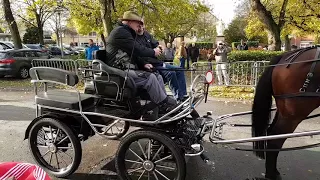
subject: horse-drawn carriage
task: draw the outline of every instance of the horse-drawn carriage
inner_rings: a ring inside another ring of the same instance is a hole
[[[201,117],[196,110],[197,105],[207,97],[209,85],[213,77],[209,71],[206,75],[199,75],[195,77],[190,87],[189,97],[171,111],[160,115],[157,120],[151,121],[141,119],[144,107],[148,105],[149,99],[142,90],[136,88],[134,82],[127,76],[127,72],[107,66],[101,60],[105,57],[98,57],[91,65],[80,69],[83,73],[83,77],[90,86],[86,86],[86,93],[80,93],[75,87],[79,81],[79,77],[74,73],[60,69],[44,67],[35,67],[30,70],[30,75],[35,86],[36,116],[27,129],[25,138],[29,139],[30,149],[35,160],[44,170],[57,177],[65,177],[71,175],[78,168],[82,155],[81,142],[96,134],[112,139],[122,138],[115,157],[115,165],[120,179],[172,179],[181,180],[185,179],[186,173],[185,156],[199,156],[205,161],[209,161],[203,153],[204,149],[202,145],[203,138],[206,134],[210,134],[209,138],[212,143],[219,144],[254,142],[254,149],[261,158],[266,151],[267,161],[267,178],[274,179],[279,178],[279,173],[275,167],[277,154],[281,148],[285,138],[316,135],[320,134],[320,131],[314,131],[298,133],[293,133],[298,121],[284,121],[279,125],[275,122],[280,122],[280,116],[287,120],[289,116],[284,116],[285,109],[278,107],[277,118],[271,126],[276,131],[268,130],[268,137],[266,131],[269,122],[265,120],[260,123],[256,119],[264,114],[268,120],[271,106],[272,84],[270,72],[277,68],[269,67],[261,78],[257,87],[253,111],[226,115],[212,120],[210,112]],[[227,140],[221,139],[221,129],[226,118],[253,113],[253,135],[260,137],[234,140]],[[47,88],[47,83],[54,83],[73,87],[75,92],[57,92]],[[38,92],[38,83],[44,83],[44,92]],[[128,131],[130,125],[138,128],[124,136]],[[300,116],[300,123],[312,110]],[[296,57],[288,55],[293,59],[306,52],[297,51]],[[292,69],[299,65],[308,63],[297,63]]]

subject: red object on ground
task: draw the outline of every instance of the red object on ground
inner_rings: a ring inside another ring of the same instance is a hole
[[[17,180],[50,180],[50,178],[46,173],[46,172],[39,167],[35,165],[27,163],[9,162],[5,162],[7,163],[0,163],[0,180],[12,179]]]

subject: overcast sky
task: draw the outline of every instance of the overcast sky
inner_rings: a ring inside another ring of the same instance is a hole
[[[222,19],[223,22],[227,24],[229,24],[235,15],[234,11],[237,5],[238,4],[242,1],[240,0],[205,0],[211,5],[213,5],[213,14],[217,16],[217,18]]]

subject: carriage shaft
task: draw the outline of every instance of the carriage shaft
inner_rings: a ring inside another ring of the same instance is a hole
[[[241,143],[252,142],[268,140],[282,139],[300,137],[307,136],[320,135],[320,130],[314,130],[316,131],[312,131],[300,132],[292,133],[276,135],[264,136],[248,138],[232,140],[214,140],[211,136],[209,137],[211,142],[215,144],[226,144]]]

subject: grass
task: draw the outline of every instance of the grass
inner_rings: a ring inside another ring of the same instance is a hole
[[[30,79],[27,79],[23,80],[10,77],[8,78],[0,78],[0,89],[4,89],[19,90],[23,90],[32,89],[33,87],[32,82],[31,84]]]
[[[240,100],[252,100],[254,96],[254,88],[250,87],[232,87],[214,86],[216,87],[211,87],[209,91],[209,96],[213,97],[224,98],[228,98]]]

